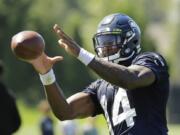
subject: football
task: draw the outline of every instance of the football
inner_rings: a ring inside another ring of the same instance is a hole
[[[25,60],[31,60],[35,59],[41,55],[44,51],[45,47],[45,43],[43,37],[38,33],[34,31],[22,31],[18,33],[13,36],[11,42],[11,49],[14,54],[20,59]]]

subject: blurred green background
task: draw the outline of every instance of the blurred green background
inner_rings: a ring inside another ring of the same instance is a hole
[[[55,65],[54,68],[58,82],[64,90],[65,95],[68,96],[81,90],[93,80],[97,78],[95,74],[78,61],[65,53],[64,50],[58,47],[56,35],[53,33],[52,28],[55,23],[59,24],[63,29],[67,33],[83,47],[89,51],[94,52],[92,42],[92,38],[96,31],[97,26],[100,20],[105,16],[112,13],[121,12],[129,15],[140,25],[142,32],[142,43],[143,51],[147,50],[159,52],[168,60],[171,83],[171,91],[167,110],[170,135],[180,135],[180,126],[177,125],[180,123],[180,107],[176,104],[180,102],[180,78],[179,74],[180,64],[179,57],[180,59],[180,48],[179,44],[180,40],[180,14],[180,0],[130,0],[92,0],[88,1],[82,0],[0,0],[0,58],[5,62],[6,72],[4,78],[5,82],[12,90],[16,96],[18,105],[22,118],[23,123],[16,135],[39,135],[38,120],[41,116],[41,115],[37,108],[38,102],[45,97],[44,91],[37,74],[30,65],[19,60],[12,54],[10,46],[12,36],[17,33],[23,30],[33,30],[39,32],[44,37],[46,44],[46,53],[51,56],[58,55],[63,55],[65,60]],[[97,118],[97,124],[100,134],[107,134],[107,128],[105,122],[102,118]],[[82,124],[86,120],[81,120],[77,122]],[[53,119],[58,123],[57,118]],[[58,135],[58,126],[56,132]]]

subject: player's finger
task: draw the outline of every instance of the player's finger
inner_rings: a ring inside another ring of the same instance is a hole
[[[59,24],[55,24],[53,28],[55,32],[58,36],[60,38],[68,40],[72,40],[62,29],[57,25]]]
[[[57,34],[59,38],[63,38],[64,37],[63,34],[64,33],[58,25],[59,24],[55,24],[53,28],[54,32]]]
[[[63,42],[65,41],[61,39],[59,40],[58,41],[59,45],[65,49],[69,48],[68,47],[68,44],[65,42]]]
[[[65,47],[61,38],[60,40],[58,40],[59,45],[64,48]]]
[[[55,64],[55,63],[63,60],[63,57],[61,56],[57,56],[50,58],[53,64]]]
[[[53,30],[56,31],[60,29],[61,28],[57,25],[59,24],[55,24],[53,27]]]
[[[58,28],[59,29],[61,28],[57,25],[59,24],[55,24],[53,27],[54,32],[57,32]]]
[[[53,29],[56,34],[59,38],[63,38],[61,35],[60,27],[56,24],[53,26]]]

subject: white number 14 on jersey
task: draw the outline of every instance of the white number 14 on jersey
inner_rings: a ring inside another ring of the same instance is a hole
[[[114,98],[114,101],[112,111],[112,117],[113,125],[115,126],[119,124],[120,123],[125,120],[127,125],[127,127],[131,127],[134,126],[134,122],[133,117],[136,116],[136,112],[134,108],[130,108],[130,104],[127,96],[126,90],[122,89],[124,88],[119,88],[117,93]],[[122,106],[123,112],[119,114],[119,110],[121,104]]]

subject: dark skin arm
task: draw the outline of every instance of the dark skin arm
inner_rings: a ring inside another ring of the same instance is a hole
[[[155,76],[153,72],[149,69],[143,66],[134,65],[127,67],[113,63],[105,61],[101,59],[97,58],[95,58],[88,66],[100,76],[105,80],[111,83],[116,85],[127,89],[128,90],[134,89],[140,87],[147,86],[151,84],[155,81]]]
[[[92,100],[91,99],[90,95],[87,93],[80,92],[75,94],[71,96],[67,99],[65,97],[62,90],[56,82],[52,84],[44,86],[44,91],[45,89],[46,96],[54,114],[60,120],[68,120],[76,118],[82,118],[92,116],[95,110],[95,107]],[[34,60],[28,61],[27,62],[33,65],[33,66],[38,73],[43,74],[47,73],[52,67],[55,63],[62,60],[63,58],[60,56],[52,57],[48,57],[44,52],[41,56]]]
[[[88,66],[94,71],[103,79],[111,83],[116,85],[127,89],[128,90],[134,89],[140,87],[147,86],[151,84],[155,81],[155,76],[153,72],[149,69],[145,67],[136,65],[134,65],[127,67],[117,64],[109,62],[99,58],[95,58],[90,62]],[[59,37],[60,38],[59,43],[61,47],[65,48],[65,51],[69,54],[74,55],[72,56],[78,57],[80,50],[80,48],[78,44],[60,29],[60,28],[57,24],[54,26],[54,30]]]
[[[58,85],[59,84],[55,83],[54,84],[47,86],[45,86],[45,87],[47,98],[53,111],[53,112],[58,119],[63,120],[68,120],[78,118],[82,118],[92,116],[92,115],[94,112],[94,107],[95,109],[93,102],[92,102],[89,94],[87,93],[80,92],[75,94],[71,96],[66,100],[61,89]]]

